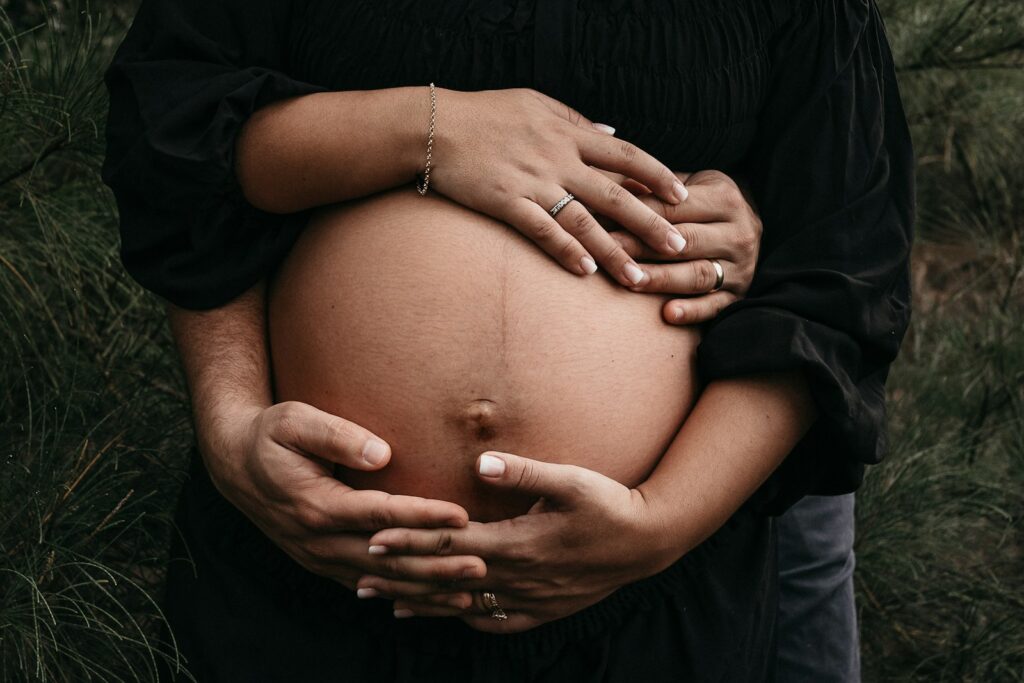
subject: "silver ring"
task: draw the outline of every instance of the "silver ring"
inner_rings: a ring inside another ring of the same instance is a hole
[[[576,198],[570,193],[568,193],[553,206],[549,211],[552,217],[555,217],[560,210],[561,210],[568,204]]]
[[[716,272],[716,282],[710,292],[715,292],[721,289],[724,283],[724,269],[718,260],[710,260]]]
[[[491,610],[491,617],[497,620],[502,621],[507,620],[508,617],[501,607],[500,607],[494,594],[490,592],[482,592],[482,598],[486,607]]]

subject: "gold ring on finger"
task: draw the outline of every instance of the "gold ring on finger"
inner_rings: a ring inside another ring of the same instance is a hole
[[[491,617],[496,620],[503,621],[508,619],[507,615],[498,603],[495,595],[491,592],[482,592],[482,599],[485,606],[491,610]]]
[[[716,273],[716,282],[709,292],[715,292],[721,289],[724,284],[724,270],[720,262],[712,259],[710,262],[714,268]]]

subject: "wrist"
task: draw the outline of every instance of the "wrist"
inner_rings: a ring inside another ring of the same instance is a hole
[[[400,159],[403,176],[414,182],[415,178],[425,171],[428,136],[431,117],[431,105],[430,88],[427,83],[422,86],[411,86],[398,89],[399,106],[393,109],[401,113],[394,122],[394,129],[400,139],[399,147],[402,151]],[[452,91],[434,86],[437,102],[436,122],[438,129],[442,124],[443,113],[448,95]],[[435,147],[437,139],[435,131]]]
[[[223,401],[218,409],[205,411],[202,415],[197,410],[195,417],[196,436],[201,456],[212,479],[220,490],[223,482],[234,479],[234,474],[241,469],[244,457],[248,450],[248,442],[256,421],[264,409],[268,406],[255,402],[240,403],[229,401]]]
[[[637,579],[645,578],[661,572],[676,561],[693,547],[686,540],[686,532],[683,526],[681,516],[677,514],[678,500],[672,505],[665,505],[641,484],[630,492],[643,512],[638,518],[638,524],[635,533],[631,535],[634,540],[633,545],[641,560],[637,565],[643,573]]]

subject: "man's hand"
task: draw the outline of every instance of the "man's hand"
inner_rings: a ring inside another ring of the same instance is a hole
[[[438,582],[481,576],[487,571],[479,557],[451,556],[440,562],[414,557],[386,557],[367,554],[369,533],[386,527],[461,528],[469,522],[467,512],[455,503],[350,488],[332,476],[335,463],[363,471],[383,468],[391,458],[388,445],[369,431],[353,423],[300,402],[285,402],[260,410],[239,413],[219,440],[225,450],[207,459],[211,478],[218,490],[293,559],[309,571],[338,581],[354,590],[359,575],[370,572],[396,578]],[[444,603],[465,604],[469,595],[450,592],[434,598]]]
[[[678,205],[662,202],[642,185],[628,178],[619,177],[619,181],[645,204],[667,219],[685,239],[686,244],[677,256],[667,256],[652,249],[605,217],[599,219],[629,256],[645,265],[649,278],[640,285],[628,287],[633,291],[682,295],[686,297],[667,300],[661,310],[666,323],[688,325],[709,321],[728,305],[745,295],[751,284],[760,248],[762,224],[748,197],[732,178],[718,171],[708,170],[691,174],[675,173],[688,187],[688,199]],[[719,278],[713,262],[717,260],[723,271],[722,288],[712,291]]]
[[[273,405],[266,340],[266,302],[262,282],[223,307],[206,311],[192,311],[169,305],[168,316],[189,385],[200,452],[215,487],[274,542],[306,569],[354,588],[357,577],[366,572],[401,578],[422,577],[433,581],[483,575],[485,568],[479,557],[455,557],[440,564],[426,564],[419,558],[374,557],[367,553],[367,540],[372,531],[395,525],[419,527],[464,527],[469,517],[464,509],[454,503],[391,495],[377,491],[355,491],[333,478],[335,464],[368,471],[386,466],[392,454],[388,445],[369,431],[349,421],[296,401]],[[433,599],[441,604],[467,604],[470,595],[451,588]]]

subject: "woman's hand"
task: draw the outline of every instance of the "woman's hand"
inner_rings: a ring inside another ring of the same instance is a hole
[[[394,528],[380,531],[369,540],[371,552],[410,559],[476,555],[487,559],[487,578],[456,581],[459,589],[472,592],[473,602],[465,606],[438,605],[427,596],[452,591],[452,583],[395,580],[371,573],[358,580],[359,589],[371,589],[375,595],[395,599],[396,616],[458,616],[478,630],[496,632],[521,631],[569,615],[603,599],[619,587],[661,571],[678,558],[682,544],[660,529],[659,516],[639,492],[593,471],[572,465],[552,464],[494,451],[480,455],[477,469],[482,481],[540,498],[526,515],[493,523],[473,523],[461,528],[427,529]],[[482,598],[483,591],[492,591],[509,618],[504,621],[495,620]]]
[[[619,182],[637,194],[638,199],[671,222],[687,242],[679,255],[667,257],[651,249],[628,232],[620,229],[607,217],[599,216],[599,220],[611,230],[610,234],[631,257],[644,263],[649,279],[629,288],[634,291],[686,296],[667,300],[661,310],[666,323],[688,325],[708,321],[747,292],[752,281],[761,242],[762,224],[749,198],[731,177],[718,171],[710,170],[691,174],[676,173],[686,184],[690,194],[687,201],[678,205],[662,202],[645,187],[627,178],[618,177]],[[712,261],[717,261],[723,269],[722,287],[716,291],[717,272]]]
[[[212,479],[219,491],[254,522],[271,540],[308,571],[336,580],[353,590],[359,576],[368,572],[407,580],[444,581],[485,575],[486,567],[478,557],[452,556],[441,562],[430,562],[426,558],[373,556],[366,552],[369,533],[392,526],[462,528],[469,520],[464,508],[453,503],[367,490],[354,490],[332,477],[334,463],[362,470],[374,470],[385,466],[390,458],[390,446],[369,431],[353,423],[303,403],[293,401],[246,411],[220,422],[216,458],[206,458]],[[471,596],[450,589],[433,598],[438,604],[466,604]]]
[[[590,121],[571,108],[535,90],[520,88],[474,92],[439,90],[436,136],[432,155],[431,188],[461,204],[512,225],[571,272],[589,275],[600,265],[622,285],[645,284],[649,278],[624,248],[593,218],[592,211],[610,217],[655,253],[675,255],[682,244],[681,236],[660,213],[599,171],[612,171],[636,179],[667,204],[674,205],[686,199],[687,190],[677,176],[646,152],[595,127]],[[552,217],[548,211],[569,192],[577,198]]]

